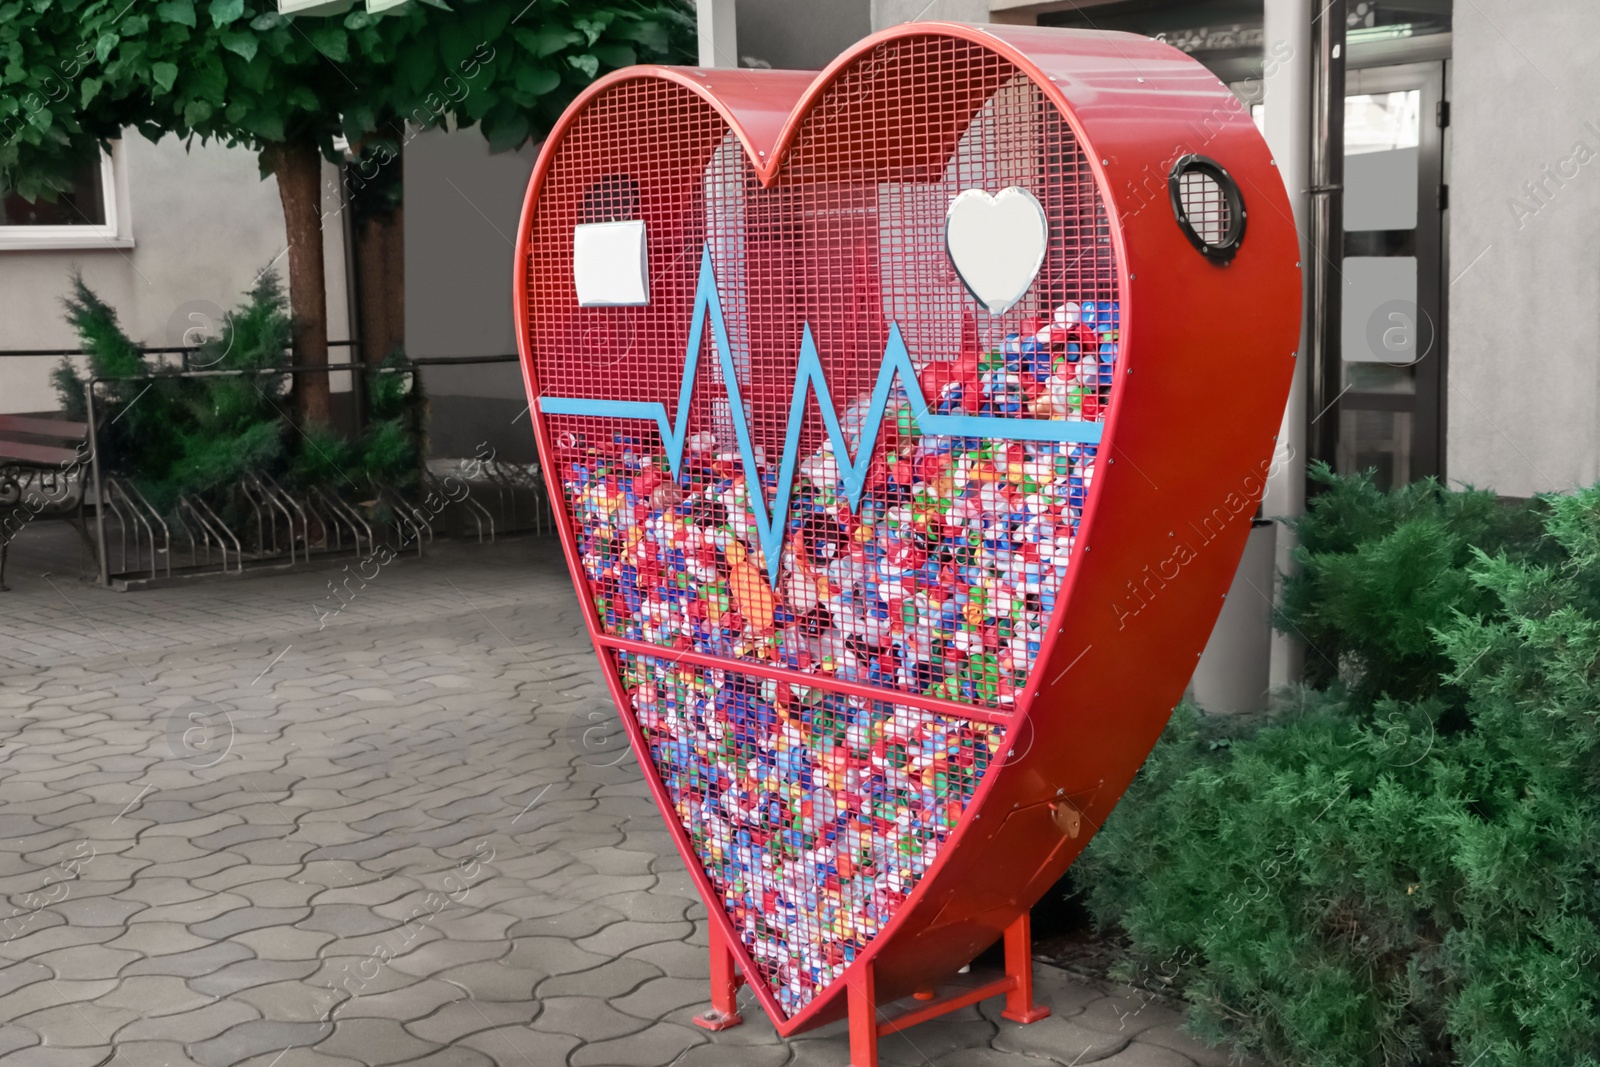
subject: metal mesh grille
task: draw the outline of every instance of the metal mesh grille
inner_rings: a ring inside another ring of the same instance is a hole
[[[1208,245],[1219,246],[1225,241],[1232,219],[1230,206],[1219,183],[1209,174],[1202,171],[1190,170],[1179,175],[1179,195],[1188,222],[1198,237]]]
[[[791,1015],[842,973],[886,923],[933,862],[1003,741],[1004,727],[924,712],[904,705],[844,698],[827,691],[624,653],[618,657],[622,678],[663,785],[742,941],[783,1010]]]
[[[808,120],[775,185],[765,190],[714,110],[684,89],[658,81],[629,82],[596,101],[566,137],[541,197],[531,249],[530,328],[542,394],[657,402],[675,419],[702,248],[710,247],[750,443],[766,482],[761,500],[772,512],[803,329],[808,326],[845,435],[857,444],[892,324],[899,326],[931,407],[958,413],[1099,421],[1110,397],[1119,313],[1106,216],[1083,155],[1065,122],[1011,65],[967,42],[930,38],[893,42],[846,74]],[[683,466],[674,480],[659,428],[646,421],[550,415],[556,465],[578,524],[593,593],[608,633],[990,706],[1007,705],[1024,683],[1058,588],[1094,467],[1094,446],[917,436],[902,390],[892,395],[859,511],[846,506],[818,400],[808,395],[801,423],[779,580],[768,586],[724,372],[708,335],[690,403]],[[978,313],[943,253],[944,212],[961,190],[1028,188],[1046,208],[1050,248],[1030,294],[1003,317]],[[578,308],[568,276],[573,225],[622,217],[644,218],[648,229],[652,305],[640,308]]]
[[[1107,217],[1084,154],[1065,120],[1011,64],[970,43],[928,36],[890,41],[846,71],[808,116],[774,183],[763,189],[743,149],[711,106],[687,89],[658,79],[624,82],[593,101],[560,143],[538,202],[529,249],[529,341],[556,472],[604,639],[636,641],[663,649],[663,659],[615,653],[656,767],[705,868],[785,1013],[803,1008],[894,913],[968,803],[1049,627],[1095,469],[1098,431],[1112,396],[1121,310]],[[961,191],[1027,189],[1043,206],[1050,234],[1042,267],[1026,296],[1002,317],[979,311],[945,254],[945,212]],[[580,309],[572,283],[574,225],[642,219],[648,230],[649,306]],[[898,333],[916,386],[894,377],[879,409],[872,400]],[[986,420],[983,435],[926,432],[928,415]],[[890,704],[845,694],[837,682],[881,688]],[[675,651],[727,661],[727,671],[683,665]],[[806,336],[815,348],[813,373],[796,401]],[[1075,423],[1076,443],[1025,429]],[[721,307],[727,353],[720,351],[707,294]],[[965,719],[931,700],[974,707]],[[847,448],[834,452],[830,421]]]

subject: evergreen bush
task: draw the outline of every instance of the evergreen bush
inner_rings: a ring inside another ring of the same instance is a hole
[[[1384,492],[1367,474],[1339,478],[1323,463],[1311,468],[1311,477],[1325,488],[1312,500],[1306,514],[1290,524],[1296,532],[1298,573],[1285,587],[1279,628],[1299,636],[1306,644],[1307,683],[1317,687],[1341,684],[1366,701],[1385,693],[1398,697],[1417,697],[1438,691],[1448,663],[1433,631],[1448,622],[1454,611],[1487,611],[1491,596],[1476,586],[1465,568],[1475,549],[1524,557],[1541,551],[1540,503],[1502,501],[1487,491],[1447,491],[1432,478]]]
[[[1368,480],[1321,473],[1328,487],[1301,524],[1303,571],[1289,580],[1283,622],[1318,642],[1340,669],[1294,695],[1262,722],[1212,716],[1181,706],[1135,784],[1073,869],[1094,920],[1132,944],[1122,977],[1187,999],[1192,1030],[1213,1040],[1228,1038],[1276,1063],[1345,1067],[1414,1064],[1484,1067],[1600,1066],[1600,488],[1516,504],[1427,484],[1381,494]]]
[[[398,352],[366,377],[367,429],[353,440],[326,426],[297,427],[286,416],[287,375],[269,370],[284,365],[293,330],[284,292],[274,271],[264,271],[235,310],[225,317],[221,332],[197,347],[188,360],[192,369],[250,373],[183,377],[177,368],[149,359],[121,328],[116,313],[74,273],[71,294],[64,300],[67,317],[78,333],[93,376],[128,380],[107,382],[97,394],[96,412],[102,467],[127,478],[160,511],[169,511],[184,494],[226,494],[247,475],[259,472],[301,487],[318,486],[360,502],[372,498],[377,484],[406,489],[418,478],[420,455],[416,430],[417,390]],[[65,359],[52,376],[64,410],[72,419],[85,417],[84,380]]]

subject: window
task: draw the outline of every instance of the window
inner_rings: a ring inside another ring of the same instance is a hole
[[[101,153],[99,159],[85,164],[74,177],[71,187],[61,192],[53,202],[42,199],[31,203],[16,193],[0,188],[0,250],[68,248],[126,247],[132,244],[119,208],[120,146],[114,144],[112,153]]]

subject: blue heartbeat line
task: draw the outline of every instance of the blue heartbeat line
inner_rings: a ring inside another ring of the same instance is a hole
[[[706,320],[710,318],[759,538],[773,586],[777,587],[783,537],[786,527],[808,389],[816,392],[821,414],[852,512],[857,512],[895,376],[899,376],[919,431],[926,435],[1063,443],[1098,444],[1103,431],[1099,423],[930,413],[913,364],[897,324],[892,324],[855,457],[851,457],[808,323],[804,327],[781,464],[771,516],[766,512],[761,479],[740,393],[710,251],[704,247],[675,418],[670,420],[664,403],[541,396],[539,409],[546,414],[638,419],[656,422],[673,476],[678,479],[687,440],[690,406]]]

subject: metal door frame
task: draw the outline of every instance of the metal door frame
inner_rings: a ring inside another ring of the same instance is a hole
[[[1423,317],[1431,327],[1432,342],[1415,364],[1414,392],[1405,394],[1341,391],[1333,409],[1323,418],[1337,418],[1343,410],[1406,411],[1412,415],[1411,480],[1430,474],[1445,478],[1445,397],[1447,366],[1448,287],[1444,282],[1448,200],[1444,143],[1449,114],[1445,63],[1438,61],[1350,69],[1346,73],[1345,96],[1413,90],[1420,91],[1418,154],[1417,223],[1414,240],[1418,271],[1418,331],[1424,330]],[[1340,245],[1347,245],[1351,236],[1365,231],[1344,231],[1342,217],[1339,221]],[[1333,462],[1334,455],[1321,457]]]

